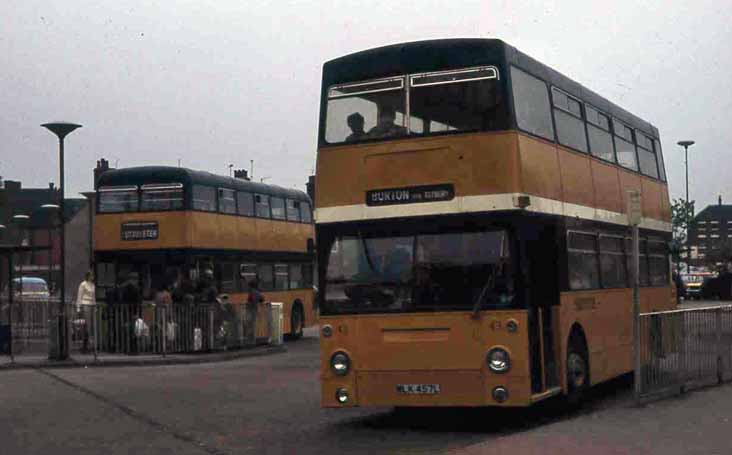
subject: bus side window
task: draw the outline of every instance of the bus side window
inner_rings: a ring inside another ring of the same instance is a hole
[[[302,275],[303,287],[306,288],[312,287],[314,283],[313,272],[313,263],[306,263],[302,265]]]
[[[244,216],[254,216],[254,204],[253,197],[252,193],[244,192],[237,192],[237,198],[238,214]]]
[[[289,277],[289,281],[290,281],[289,285],[290,289],[299,289],[303,288],[303,273],[301,264],[290,264]]]
[[[274,264],[274,288],[279,291],[288,290],[289,284],[289,279],[288,264]]]
[[[307,223],[311,223],[312,221],[312,215],[310,203],[306,202],[301,202],[300,205],[301,216],[302,222]]]
[[[300,202],[291,199],[287,199],[286,201],[287,221],[301,222],[300,209]]]
[[[270,209],[270,199],[269,195],[261,194],[256,194],[255,196],[256,216],[260,218],[271,218]]]
[[[286,218],[285,202],[283,198],[277,197],[271,197],[270,200],[272,219],[285,220]]]
[[[216,190],[212,187],[201,185],[193,185],[192,192],[193,197],[192,206],[193,210],[198,210],[210,212],[216,211]]]
[[[241,291],[248,292],[249,288],[249,283],[257,278],[257,265],[252,263],[243,263],[239,265],[240,284],[239,288]]]
[[[571,290],[592,289],[598,289],[600,284],[597,244],[597,238],[595,234],[572,232],[568,232],[568,257],[569,279],[569,286]]]
[[[273,264],[259,264],[257,267],[257,274],[260,290],[265,291],[271,291],[274,289],[274,285]]]

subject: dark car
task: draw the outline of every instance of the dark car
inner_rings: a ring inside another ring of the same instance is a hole
[[[703,299],[707,299],[732,300],[732,273],[728,272],[722,272],[717,277],[706,279],[703,283],[701,289],[701,295]]]

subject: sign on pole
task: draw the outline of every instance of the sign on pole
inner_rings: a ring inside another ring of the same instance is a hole
[[[641,221],[642,215],[641,193],[637,190],[629,190],[627,193],[627,206],[628,222],[632,231],[632,269],[633,291],[633,348],[634,370],[634,389],[636,400],[639,401],[641,390],[640,326],[639,276],[639,225]]]

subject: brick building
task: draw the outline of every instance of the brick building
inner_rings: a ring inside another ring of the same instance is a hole
[[[691,264],[696,265],[716,265],[715,257],[725,250],[732,250],[732,205],[724,205],[720,196],[717,204],[708,206],[697,214],[689,230],[689,242],[691,257]]]
[[[60,267],[60,240],[59,223],[56,211],[42,208],[43,204],[59,204],[60,191],[51,184],[46,188],[23,188],[21,182],[8,180],[0,185],[0,225],[5,227],[0,229],[0,245],[51,246],[48,250],[18,254],[14,258],[14,276],[31,276],[43,278],[53,290],[59,289]],[[77,286],[90,266],[91,253],[90,246],[90,205],[87,199],[79,198],[66,198],[65,203],[66,237],[66,280],[67,296],[73,298]],[[9,274],[7,261],[0,261],[0,290],[5,288]],[[17,218],[16,215],[24,215],[29,218]]]

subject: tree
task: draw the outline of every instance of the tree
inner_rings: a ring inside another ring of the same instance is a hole
[[[678,268],[680,261],[685,254],[681,254],[685,249],[687,242],[687,229],[693,228],[694,218],[694,200],[688,203],[684,200],[679,198],[672,201],[671,209],[672,229],[674,246],[672,249],[672,257]]]

